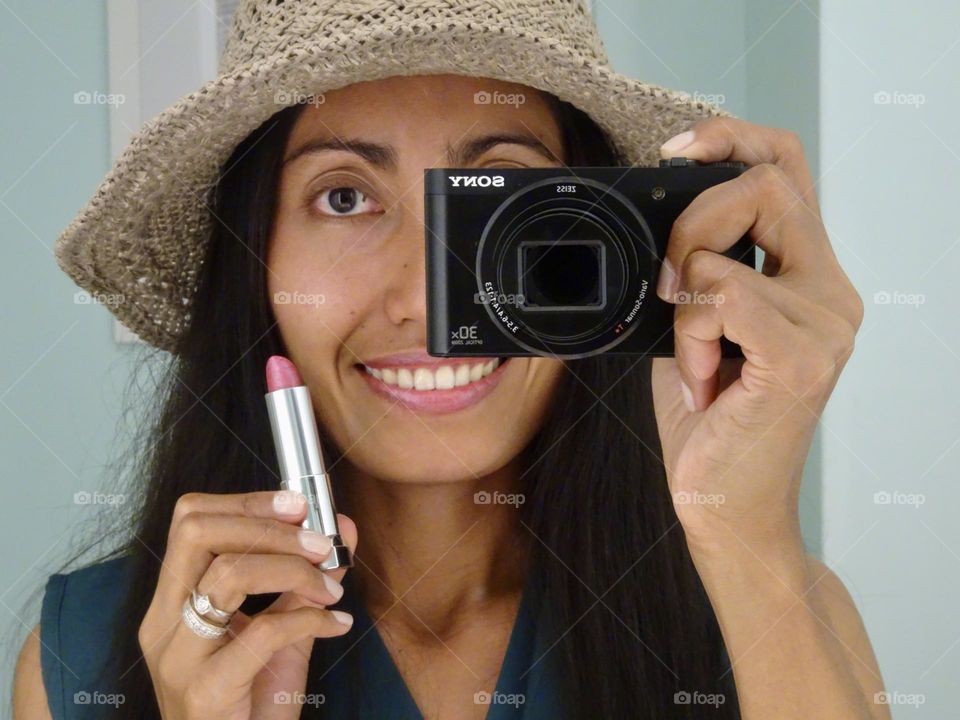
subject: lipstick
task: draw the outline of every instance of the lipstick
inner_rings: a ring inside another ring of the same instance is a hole
[[[327,535],[333,542],[333,550],[318,566],[324,570],[353,566],[348,547],[341,541],[329,477],[326,471],[310,395],[293,363],[283,356],[275,355],[269,358],[266,367],[267,392],[265,397],[281,475],[281,488],[301,492],[307,499],[307,515],[300,526]]]

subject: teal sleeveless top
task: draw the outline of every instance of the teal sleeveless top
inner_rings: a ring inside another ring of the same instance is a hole
[[[117,677],[105,677],[113,625],[132,570],[129,558],[119,557],[64,574],[54,574],[48,579],[41,607],[41,671],[53,720],[86,720],[125,717],[122,699],[116,689]],[[344,595],[336,606],[354,615],[354,624],[344,636],[317,640],[311,660],[311,678],[320,675],[318,680],[309,684],[307,702],[300,717],[308,718],[319,708],[325,718],[336,720],[424,720],[387,648],[352,583],[349,571],[344,578]],[[549,645],[536,626],[537,604],[528,582],[523,595],[493,695],[474,699],[489,705],[485,720],[557,720],[564,717],[557,684],[550,670]],[[313,673],[318,653],[325,671]]]

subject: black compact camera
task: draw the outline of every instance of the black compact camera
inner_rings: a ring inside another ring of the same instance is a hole
[[[659,167],[523,168],[489,169],[429,169],[425,171],[427,350],[433,356],[547,356],[579,358],[600,354],[673,356],[673,305],[660,300],[654,290],[673,221],[705,189],[739,176],[747,166],[738,162],[702,163],[680,157],[661,161]],[[756,263],[753,243],[745,236],[724,254],[754,268]],[[724,338],[721,349],[724,356],[739,356],[739,347]],[[693,295],[683,301],[700,301]]]

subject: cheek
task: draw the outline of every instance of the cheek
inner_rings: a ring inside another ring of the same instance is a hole
[[[530,399],[529,410],[532,416],[529,420],[539,426],[541,423],[553,397],[564,378],[565,374],[570,371],[565,368],[562,361],[549,358],[537,357],[530,360],[531,368],[537,379],[529,394]]]
[[[284,277],[283,281],[275,280],[271,289],[271,300],[274,314],[286,343],[292,351],[300,344],[337,344],[350,333],[353,328],[365,314],[370,302],[363,289],[368,287],[367,283],[347,273],[340,272],[339,266],[336,271],[324,276],[322,272],[312,273],[305,272],[295,278]]]
[[[377,278],[383,276],[374,258],[346,255],[318,242],[309,243],[277,235],[267,256],[267,285],[274,314],[287,344],[293,349],[296,335],[333,339],[345,338],[358,321],[367,315],[375,303],[378,285]]]

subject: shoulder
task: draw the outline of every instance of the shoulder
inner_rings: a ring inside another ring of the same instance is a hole
[[[48,578],[41,606],[39,652],[43,683],[54,720],[78,717],[77,704],[86,704],[95,693],[109,694],[110,689],[104,686],[101,675],[109,659],[115,623],[132,576],[132,558],[120,556],[66,573],[55,573]]]
[[[99,648],[110,634],[110,629],[124,597],[132,572],[132,559],[126,555],[90,565],[67,573],[55,573],[48,578],[41,607],[41,644],[44,649],[62,655],[78,648],[73,647],[79,642]]]
[[[48,578],[44,595],[42,612],[55,612],[61,615],[66,612],[87,611],[93,610],[96,616],[102,616],[102,610],[109,609],[121,600],[131,576],[133,559],[125,555],[95,563],[67,573],[55,573]]]
[[[39,625],[33,629],[25,640],[16,665],[13,692],[13,711],[15,720],[52,720],[42,681],[40,663],[40,629]]]

